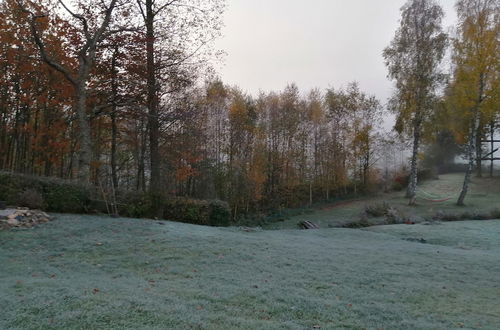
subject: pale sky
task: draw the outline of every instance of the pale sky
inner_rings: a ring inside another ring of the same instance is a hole
[[[358,81],[362,90],[376,96],[384,105],[391,93],[392,83],[386,78],[387,72],[382,55],[382,50],[390,43],[399,24],[400,8],[406,0],[227,0],[228,6],[225,16],[224,37],[215,44],[227,53],[223,65],[218,71],[223,81],[228,84],[238,86],[243,90],[256,96],[259,91],[281,91],[288,83],[295,82],[301,91],[305,92],[312,88],[341,87],[352,81]],[[454,0],[439,0],[446,14],[443,25],[446,30],[455,23]]]

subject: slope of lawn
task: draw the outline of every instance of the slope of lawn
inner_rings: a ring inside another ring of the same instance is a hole
[[[470,213],[472,218],[476,214],[487,213],[494,209],[500,209],[500,179],[498,175],[493,178],[486,177],[480,178],[473,177],[465,202],[466,206],[457,206],[456,202],[463,183],[463,174],[459,173],[443,174],[436,180],[427,180],[419,184],[417,196],[417,207],[408,207],[408,200],[404,197],[405,191],[382,193],[376,195],[349,201],[323,206],[308,214],[290,217],[284,221],[271,223],[263,227],[267,229],[295,229],[300,221],[305,220],[313,221],[322,228],[337,227],[359,220],[365,206],[385,202],[399,210],[404,216],[417,221],[430,218],[438,212],[454,214]],[[451,199],[441,202],[434,202],[429,200],[440,200],[450,197]],[[375,223],[383,221],[383,219],[371,219]]]
[[[264,231],[248,231],[238,228],[211,228],[177,223],[130,219],[114,219],[92,216],[60,215],[55,221],[33,229],[0,232],[0,329],[335,329],[377,329],[498,329],[500,319],[500,221],[453,222],[436,225],[401,225],[374,227],[366,229],[340,229]]]

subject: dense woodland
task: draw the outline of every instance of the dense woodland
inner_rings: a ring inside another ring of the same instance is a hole
[[[408,169],[410,203],[415,195],[418,165],[422,150],[435,150],[432,156],[445,154],[452,146],[469,160],[461,203],[464,199],[473,166],[481,163],[482,145],[480,141],[494,132],[499,110],[499,56],[500,8],[498,0],[461,0],[457,2],[458,24],[450,35],[445,34],[441,22],[444,13],[436,1],[428,0],[410,0],[402,9],[401,27],[383,54],[396,92],[385,110],[382,101],[362,91],[354,81],[342,87],[323,90],[300,91],[294,83],[279,91],[250,96],[236,86],[228,86],[218,79],[210,67],[219,54],[211,42],[220,35],[224,5],[223,0],[53,1],[2,0],[0,4],[0,163],[0,169],[40,176],[54,176],[118,190],[134,190],[148,193],[158,202],[169,195],[229,201],[234,216],[272,208],[298,206],[381,188]],[[381,124],[388,110],[396,114],[395,133],[384,133]],[[397,157],[406,144],[411,155],[409,166],[400,166]],[[452,66],[443,64],[449,56]],[[455,158],[452,153],[442,162]]]

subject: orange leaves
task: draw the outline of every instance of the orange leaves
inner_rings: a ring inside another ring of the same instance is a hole
[[[194,169],[191,167],[192,166],[188,164],[176,169],[175,176],[177,181],[181,182],[185,181],[190,177],[197,175],[198,172]]]
[[[180,152],[180,156],[177,162],[177,167],[175,170],[175,177],[178,182],[183,182],[187,180],[191,177],[197,176],[199,173],[193,166],[195,165],[203,159],[201,156],[186,150]]]

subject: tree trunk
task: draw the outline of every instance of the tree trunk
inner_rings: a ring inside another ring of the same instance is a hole
[[[75,112],[77,113],[79,128],[79,141],[80,145],[79,154],[79,164],[78,177],[80,182],[85,183],[90,183],[90,168],[92,148],[91,145],[91,133],[89,119],[86,110],[86,103],[87,93],[84,78],[75,87]]]
[[[138,156],[137,181],[137,190],[139,191],[146,192],[146,183],[145,172],[147,141],[147,130],[145,122],[145,118],[141,115],[140,127],[139,144],[140,142]]]
[[[154,49],[154,19],[155,15],[153,5],[153,0],[146,0],[146,31],[147,73],[147,102],[149,114],[149,125],[150,159],[151,166],[150,189],[152,200],[152,210],[155,217],[160,217],[162,212],[161,202],[162,196],[162,185],[160,164],[159,143],[159,129],[158,106],[157,88],[156,83]]]
[[[116,120],[117,110],[116,100],[118,96],[117,73],[117,60],[118,50],[116,46],[112,58],[112,74],[111,78],[112,96],[112,107],[110,115],[111,119],[111,146],[110,165],[111,169],[112,183],[115,189],[119,188],[118,187],[118,180],[116,160],[116,156],[117,142],[118,132]]]
[[[414,134],[413,144],[413,148],[412,152],[410,173],[409,182],[407,190],[406,197],[409,198],[409,205],[411,206],[416,205],[416,195],[417,181],[418,167],[417,158],[419,149],[420,139],[420,130],[421,122],[419,118],[415,119],[414,129],[413,136]]]
[[[469,139],[468,148],[467,146],[468,166],[465,175],[462,190],[457,201],[457,206],[465,206],[464,202],[468,189],[469,183],[470,185],[470,180],[474,165],[474,161],[475,155],[474,157],[475,144],[477,143],[476,139],[476,135],[479,127],[479,110],[477,107],[470,127]]]
[[[113,108],[111,114],[111,155],[110,159],[111,173],[113,186],[114,186],[116,190],[118,187],[118,180],[116,160],[117,139],[118,133],[116,119],[116,105],[113,105]]]
[[[470,181],[470,177],[473,170],[474,160],[474,150],[476,150],[476,159],[477,157],[477,151],[478,145],[477,138],[480,134],[479,133],[481,111],[480,107],[484,98],[484,74],[480,73],[479,77],[478,96],[474,109],[472,121],[470,127],[469,140],[469,144],[467,149],[467,153],[469,162],[467,170],[464,179],[462,190],[459,197],[457,201],[457,205],[462,206],[464,205],[464,199],[465,199]]]

